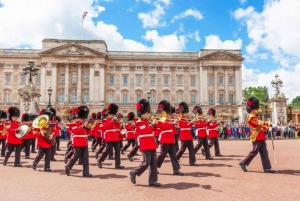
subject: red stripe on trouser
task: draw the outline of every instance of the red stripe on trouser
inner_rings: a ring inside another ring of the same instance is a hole
[[[254,146],[253,150],[251,151],[250,152],[246,158],[244,160],[244,165],[245,163],[249,158],[251,155],[250,154],[255,152],[258,146],[258,144],[257,142]]]

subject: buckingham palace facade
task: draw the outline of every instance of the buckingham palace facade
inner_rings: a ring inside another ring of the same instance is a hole
[[[243,58],[240,50],[202,49],[198,52],[155,52],[121,51],[109,51],[104,40],[77,40],[43,39],[42,44],[42,49],[0,49],[0,108],[5,110],[8,106],[20,104],[19,92],[29,80],[28,75],[22,75],[22,69],[31,58],[36,64],[41,66],[38,75],[33,77],[33,82],[39,90],[41,95],[38,103],[40,108],[46,107],[49,99],[47,89],[51,87],[53,91],[51,98],[51,105],[57,109],[59,115],[65,115],[72,109],[81,104],[87,104],[92,112],[97,112],[103,110],[106,104],[113,102],[119,104],[119,111],[124,114],[135,110],[135,105],[141,98],[147,98],[147,93],[151,92],[149,100],[153,106],[164,99],[175,105],[183,101],[187,102],[191,108],[196,105],[201,105],[205,113],[209,107],[216,107],[217,111],[228,115],[236,116],[237,110],[236,102],[240,101],[242,93],[242,64]]]

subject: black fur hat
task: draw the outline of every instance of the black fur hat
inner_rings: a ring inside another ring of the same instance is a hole
[[[210,115],[212,115],[214,118],[216,115],[216,110],[213,108],[211,108],[209,109],[207,114]]]
[[[39,115],[47,115],[49,118],[49,120],[53,120],[54,116],[52,111],[48,109],[44,109],[40,111]]]
[[[186,102],[182,102],[178,105],[178,109],[179,113],[189,113],[189,108]]]
[[[89,110],[90,109],[86,106],[82,105],[83,106],[78,107],[77,118],[84,119],[88,118]]]
[[[27,113],[23,113],[21,117],[21,122],[26,121],[26,122],[30,121],[30,115]]]
[[[116,115],[118,111],[118,105],[114,103],[110,103],[112,104],[107,105],[107,109],[106,113],[109,114],[111,114]]]
[[[174,106],[170,106],[170,113],[172,114],[176,112],[176,108]]]
[[[149,101],[145,99],[141,99],[137,104],[136,106],[137,112],[137,114],[140,118],[141,116],[141,115],[146,113],[150,113],[151,109]]]
[[[98,112],[96,115],[96,119],[99,120],[101,120],[102,116],[101,112]]]
[[[0,113],[1,113],[0,115],[0,119],[1,118],[7,119],[7,115],[6,111],[2,110]]]
[[[30,115],[30,121],[34,121],[34,120],[36,117],[36,115],[32,113]]]
[[[20,117],[20,110],[16,107],[9,107],[8,109],[8,113],[10,117],[15,117],[13,116],[17,117]]]
[[[247,112],[250,113],[251,111],[251,110],[255,109],[259,109],[259,100],[255,97],[250,97],[247,102],[246,107]]]
[[[201,115],[203,114],[202,108],[199,106],[195,106],[193,110],[193,113],[196,114],[197,113]]]
[[[105,108],[101,113],[101,118],[102,120],[106,118],[107,116],[107,110]]]
[[[168,114],[170,113],[170,102],[166,100],[161,101],[158,105],[158,107],[157,112],[160,113],[164,111]]]
[[[135,114],[133,112],[129,112],[127,115],[127,119],[128,121],[133,120],[134,120]]]
[[[96,117],[96,113],[92,113],[91,118],[92,119],[94,119],[95,121]]]
[[[50,109],[52,112],[55,117],[56,115],[56,109],[52,107]]]
[[[59,116],[55,116],[55,117],[58,123],[59,122],[60,123],[61,122],[61,118]]]

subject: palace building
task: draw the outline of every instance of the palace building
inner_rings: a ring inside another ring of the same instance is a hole
[[[87,104],[92,112],[97,112],[103,110],[106,104],[113,102],[119,104],[119,111],[124,114],[135,110],[135,104],[142,98],[148,98],[154,109],[159,101],[166,99],[176,106],[183,101],[188,103],[191,111],[193,106],[201,104],[205,114],[209,107],[216,107],[218,114],[223,113],[227,117],[238,116],[236,103],[240,101],[242,94],[242,64],[243,58],[240,50],[202,49],[198,52],[149,52],[127,51],[109,51],[104,40],[77,40],[43,39],[42,44],[42,49],[0,49],[0,109],[5,109],[12,105],[20,105],[20,99],[19,92],[29,80],[29,75],[22,75],[22,68],[27,65],[28,60],[32,59],[36,65],[40,65],[39,75],[33,77],[33,81],[41,95],[38,105],[41,109],[47,106],[49,99],[47,89],[51,87],[53,91],[51,98],[51,105],[58,110],[58,115],[66,116],[69,111],[80,104]]]

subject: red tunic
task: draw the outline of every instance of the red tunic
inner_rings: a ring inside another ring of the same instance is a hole
[[[39,133],[35,136],[37,136],[37,145],[42,148],[46,149],[47,148],[51,148],[51,144],[40,134],[40,130],[38,129],[34,131]]]
[[[18,129],[21,125],[21,123],[17,121],[10,121],[6,123],[7,135],[7,143],[10,144],[17,145],[22,144],[22,139],[17,138],[16,135],[16,129]]]
[[[140,120],[136,122],[136,134],[138,138],[138,142],[141,151],[151,150],[155,150],[157,147],[154,137],[152,124],[151,126],[147,120]]]
[[[7,139],[7,136],[6,131],[4,135],[2,135],[2,131],[4,130],[4,124],[2,123],[0,123],[0,139]]]
[[[197,129],[197,137],[200,138],[207,137],[206,126],[207,128],[207,123],[201,120],[199,120],[195,122],[195,125]]]
[[[193,125],[187,121],[183,119],[182,119],[180,120],[179,121],[180,132],[180,136],[179,136],[181,141],[184,140],[193,140],[192,134],[190,129]]]
[[[89,129],[85,128],[84,129],[83,123],[81,121],[77,121],[73,127],[72,125],[72,129],[71,131],[73,135],[72,134],[73,140],[73,146],[76,147],[84,147],[88,146],[88,140],[86,132]]]
[[[122,137],[121,132],[122,126],[120,122],[116,122],[116,124],[115,122],[116,126],[119,138],[119,141],[123,141],[123,135]]]
[[[211,121],[207,123],[207,131],[210,139],[211,138],[218,138],[217,127],[218,129],[218,124],[213,120],[211,120]]]
[[[173,127],[173,125],[171,123],[167,122],[158,122],[155,127],[156,129],[157,127],[160,132],[159,133],[158,140],[159,140],[161,144],[174,144],[175,142]]]
[[[101,122],[96,122],[94,127],[92,131],[92,135],[96,137],[97,138],[101,138],[101,134],[100,129]]]
[[[106,121],[103,122],[103,126],[101,128],[102,132],[104,136],[105,141],[108,142],[116,142],[120,141],[119,134],[116,123],[113,119],[109,118],[106,118]]]
[[[55,126],[50,128],[51,130],[51,132],[53,132],[55,137],[58,137],[59,136],[59,132],[58,128],[59,128],[57,124],[59,124],[55,121],[51,121],[52,124],[55,124]]]
[[[126,139],[129,140],[135,139],[135,125],[133,123],[129,123],[125,125],[125,128],[127,132],[126,133]]]
[[[252,131],[259,126],[262,126],[261,130],[259,132],[258,136],[256,138],[257,141],[261,141],[266,140],[265,134],[264,133],[270,125],[268,122],[260,121],[258,117],[254,115],[250,114],[249,118],[248,119],[248,124],[250,128],[250,135],[252,135]]]

